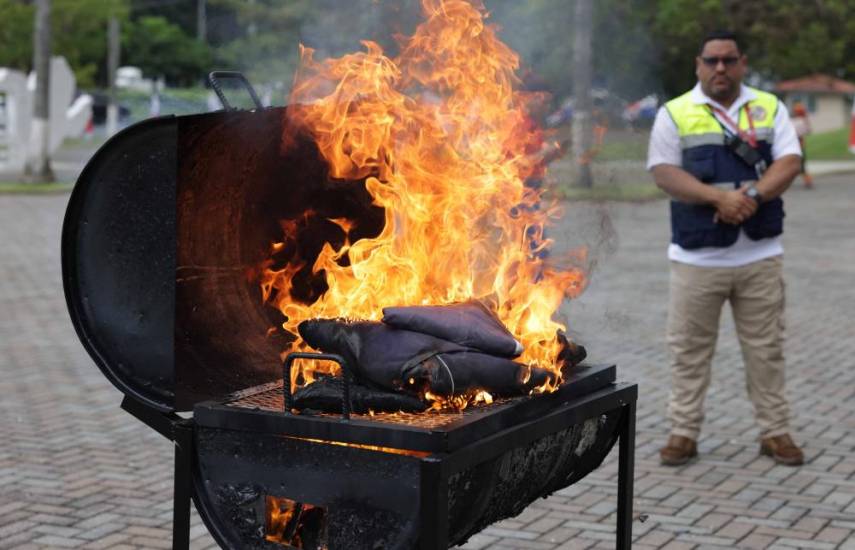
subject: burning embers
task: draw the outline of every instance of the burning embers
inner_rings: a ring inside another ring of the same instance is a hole
[[[266,508],[266,515],[265,536],[266,540],[302,550],[322,550],[327,548],[327,523],[326,512],[324,508],[298,502],[285,498],[267,496],[265,500]]]
[[[382,208],[386,224],[375,233],[366,230],[361,219],[321,219],[312,211],[280,222],[285,238],[274,244],[261,278],[263,298],[286,316],[281,328],[299,337],[288,351],[337,347],[312,343],[305,330],[319,319],[360,320],[339,325],[342,332],[383,331],[379,318],[387,307],[462,304],[478,299],[522,347],[511,354],[493,355],[477,347],[470,351],[497,358],[483,372],[502,373],[502,382],[492,387],[477,375],[467,384],[460,384],[447,355],[434,353],[432,367],[424,360],[417,376],[387,377],[380,383],[368,373],[359,372],[373,383],[419,385],[424,397],[436,400],[436,395],[488,399],[481,390],[512,385],[517,393],[554,390],[561,381],[559,354],[568,352],[563,326],[552,319],[564,297],[575,297],[585,286],[584,274],[576,266],[581,254],[564,257],[544,253],[550,244],[542,229],[558,209],[542,200],[541,191],[526,186],[527,178],[542,171],[536,151],[538,141],[525,109],[532,96],[514,90],[519,59],[485,23],[484,9],[462,0],[422,0],[426,20],[402,43],[399,55],[388,58],[377,44],[365,41],[365,51],[318,62],[305,47],[291,97],[283,148],[293,146],[297,132],[311,137],[326,162],[330,179],[364,186],[376,207]],[[313,382],[318,374],[339,374],[329,363],[301,362],[291,375],[294,387]],[[338,235],[307,255],[300,232],[327,225]],[[425,376],[436,383],[420,385]]]

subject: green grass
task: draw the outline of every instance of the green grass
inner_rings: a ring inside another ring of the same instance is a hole
[[[0,181],[0,194],[40,194],[63,193],[70,192],[74,185],[73,183],[61,182],[41,183],[37,184],[33,183],[9,182]]]
[[[558,186],[549,193],[557,198],[572,201],[610,201],[639,202],[663,199],[667,195],[652,183],[623,183],[619,185],[611,184],[596,184],[590,188],[584,188],[567,185]]]
[[[821,133],[808,135],[806,138],[805,149],[808,161],[813,160],[855,160],[855,156],[848,149],[848,144],[850,132],[850,128],[842,128],[842,129]]]
[[[594,162],[625,161],[644,161],[647,156],[647,151],[650,133],[646,130],[633,131],[628,129],[610,128],[606,133],[601,147],[594,158]],[[570,127],[564,126],[555,130],[553,139],[558,142],[572,139],[572,132]]]
[[[102,136],[96,137],[90,137],[80,136],[82,137],[65,138],[61,147],[65,148],[76,149],[84,148],[91,149],[98,149],[106,140],[106,138]]]
[[[612,137],[607,133],[603,144],[600,150],[596,156],[593,162],[618,161],[627,161],[631,160],[642,161],[646,161],[649,137],[649,133],[645,132],[641,132],[630,134],[625,132],[620,134],[616,132],[612,132]]]
[[[602,161],[597,157],[591,165],[593,187],[588,189],[575,186],[578,176],[578,171],[572,159],[565,157],[550,164],[547,180],[547,193],[556,198],[570,200],[616,201],[628,201],[632,202],[662,199],[666,195],[655,185],[641,160],[622,157],[616,160]]]
[[[161,93],[160,115],[172,114],[181,115],[198,113],[207,111],[206,103],[208,91],[203,88],[168,88]],[[134,90],[119,90],[118,95],[118,102],[130,109],[130,120],[141,120],[150,116],[151,98],[151,93]]]

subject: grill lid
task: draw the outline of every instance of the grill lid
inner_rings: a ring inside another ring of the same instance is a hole
[[[283,150],[282,135],[288,124],[287,107],[253,111],[234,111],[147,120],[124,130],[105,143],[85,167],[70,198],[63,227],[62,244],[63,283],[71,319],[85,347],[109,380],[127,395],[162,412],[187,411],[197,402],[218,399],[238,390],[282,378],[281,354],[290,336],[270,331],[281,324],[281,315],[263,304],[258,283],[249,274],[270,256],[270,243],[282,238],[279,220],[297,218],[311,210],[320,220],[343,218],[360,221],[347,236],[353,240],[378,234],[384,223],[383,212],[359,182],[332,181],[313,141],[298,136]],[[337,224],[309,224],[299,238],[308,258],[326,243],[345,238]],[[307,298],[324,290],[323,276],[307,271],[294,286]]]
[[[174,402],[174,352],[173,339],[175,292],[175,204],[177,123],[175,117],[169,116],[139,123],[120,132],[103,145],[84,168],[70,197],[62,230],[62,270],[65,295],[72,322],[84,346],[105,376],[125,394],[159,410],[172,410]]]

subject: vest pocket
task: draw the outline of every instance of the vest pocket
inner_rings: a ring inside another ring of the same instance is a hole
[[[687,232],[696,231],[706,231],[715,228],[717,224],[713,221],[716,211],[714,207],[706,205],[691,204],[675,201],[671,201],[671,210],[672,218],[676,225]]]
[[[705,150],[694,150],[690,149],[683,152],[683,168],[702,182],[711,182],[715,174],[715,156],[714,152]]]
[[[743,224],[746,234],[753,239],[767,238],[781,234],[783,229],[783,219],[785,215],[783,208],[783,202],[780,198],[776,198],[771,201],[762,204],[756,213]]]
[[[738,236],[739,226],[713,222],[716,210],[713,206],[691,204],[675,201],[671,201],[672,241],[687,250],[705,247],[721,247],[733,245]]]

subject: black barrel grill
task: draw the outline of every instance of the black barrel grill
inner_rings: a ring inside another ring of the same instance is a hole
[[[620,439],[617,547],[630,547],[636,385],[616,383],[614,366],[578,366],[556,393],[505,400],[459,413],[435,414],[319,415],[291,414],[283,405],[283,364],[279,356],[290,335],[269,330],[280,322],[263,302],[251,270],[269,256],[269,244],[281,237],[280,219],[296,219],[311,209],[319,215],[301,231],[300,245],[309,257],[325,243],[343,240],[342,228],[323,219],[349,218],[358,222],[347,236],[351,242],[382,230],[383,216],[360,183],[330,180],[314,143],[298,136],[282,148],[283,131],[288,130],[288,107],[154,118],[129,127],[106,142],[84,169],[70,198],[62,234],[63,279],[69,312],[81,341],[105,376],[125,394],[122,407],[176,444],[173,548],[188,548],[191,497],[213,537],[223,548],[438,549],[460,544],[491,523],[518,514],[534,500],[576,482],[600,465],[616,441]],[[294,292],[306,299],[325,291],[323,277],[307,271],[294,276]]]

